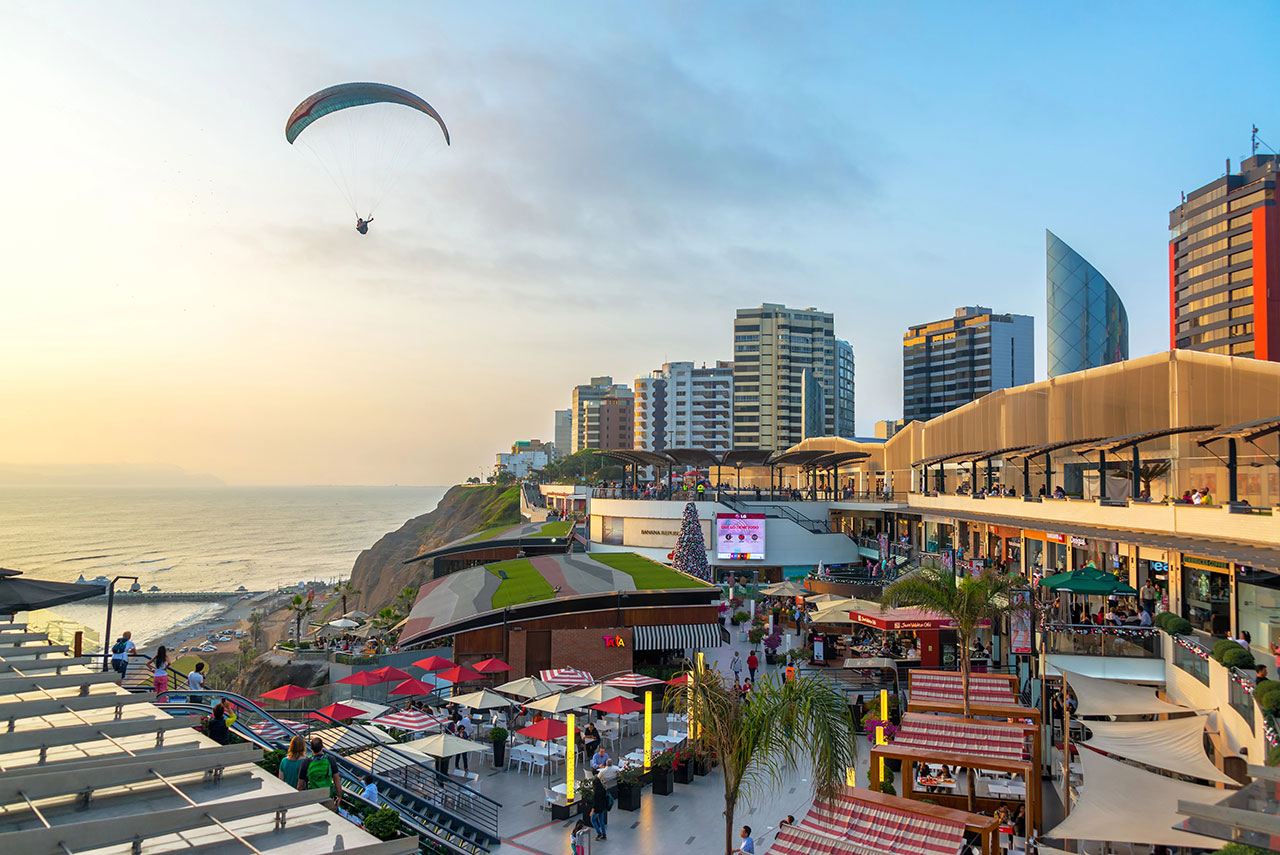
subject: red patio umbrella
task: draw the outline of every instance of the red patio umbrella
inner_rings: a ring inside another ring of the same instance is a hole
[[[456,664],[448,659],[435,655],[413,662],[413,665],[429,672],[440,671],[454,666]]]
[[[400,681],[414,679],[413,675],[401,669],[391,666],[386,666],[373,670],[371,673],[378,677],[381,682]]]
[[[354,718],[366,713],[366,710],[337,702],[339,703],[334,703],[315,712],[311,713],[309,717],[327,721],[326,716],[330,719],[343,720]]]
[[[504,662],[496,658],[489,658],[476,663],[472,666],[474,670],[482,674],[506,672],[512,670],[511,666]]]
[[[590,707],[592,709],[609,714],[620,715],[635,712],[640,712],[644,710],[643,704],[628,698],[619,696]]]
[[[342,684],[360,686],[370,686],[379,684],[387,681],[378,677],[374,671],[359,671],[335,682]]]
[[[451,683],[460,683],[483,679],[483,675],[471,669],[464,666],[454,666],[454,667],[438,672],[435,676],[440,679],[445,680]]]
[[[686,686],[691,682],[691,678],[689,674],[685,672],[667,681],[668,685],[681,687]]]
[[[295,699],[320,694],[317,691],[291,684],[287,684],[259,695],[259,698],[280,701],[291,701]]]
[[[428,695],[434,691],[435,687],[418,679],[410,678],[400,683],[396,687],[389,691],[388,695],[403,695],[407,696]]]
[[[569,731],[565,722],[553,719],[543,719],[517,731],[518,734],[534,739],[543,740],[550,740],[565,737]]]

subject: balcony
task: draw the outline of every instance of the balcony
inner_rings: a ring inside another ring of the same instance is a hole
[[[936,514],[953,513],[962,517],[968,514],[1014,518],[1026,523],[1027,527],[1051,531],[1068,530],[1073,526],[1091,526],[1110,529],[1123,529],[1210,540],[1226,540],[1273,549],[1280,540],[1280,515],[1267,508],[1230,507],[1225,505],[1204,506],[1130,501],[1103,503],[1097,500],[1053,499],[1026,500],[1020,497],[1003,497],[912,493],[907,501],[911,509]]]

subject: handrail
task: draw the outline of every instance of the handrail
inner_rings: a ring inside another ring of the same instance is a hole
[[[720,503],[725,505],[736,513],[746,513],[755,510],[763,510],[766,517],[770,516],[789,519],[812,533],[832,533],[829,522],[814,519],[805,516],[784,505],[770,502],[753,502],[751,506],[745,505],[740,498],[733,498],[723,495],[718,498]]]

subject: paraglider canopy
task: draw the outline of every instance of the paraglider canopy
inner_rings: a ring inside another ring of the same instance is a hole
[[[447,144],[451,143],[448,130],[443,120],[435,109],[422,98],[404,89],[385,84],[369,82],[356,82],[329,87],[307,97],[292,112],[287,122],[285,131],[287,140],[291,145],[305,129],[321,117],[340,110],[377,103],[401,104],[431,116],[439,124]]]

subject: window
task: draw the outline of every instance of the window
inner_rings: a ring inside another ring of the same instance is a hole
[[[1265,188],[1253,192],[1245,196],[1230,201],[1230,211],[1236,211],[1246,209],[1251,209],[1266,200],[1275,199],[1275,192],[1273,188]]]

